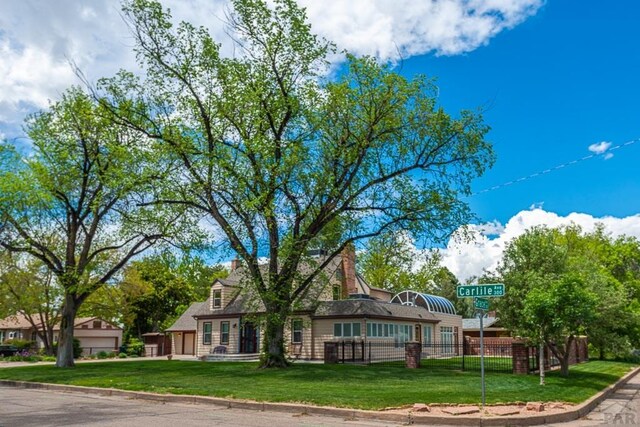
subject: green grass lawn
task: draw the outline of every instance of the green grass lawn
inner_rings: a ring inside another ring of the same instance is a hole
[[[415,403],[460,403],[477,404],[480,400],[480,377],[478,372],[466,372],[428,368],[413,370],[398,367],[304,364],[297,364],[287,369],[259,370],[254,363],[221,363],[159,360],[152,361],[88,363],[78,364],[74,369],[60,369],[53,366],[32,366],[0,369],[0,379],[5,379],[112,388],[163,393],[202,395],[276,402],[296,402],[366,409],[378,409]],[[547,373],[547,386],[538,386],[538,376],[487,373],[487,403],[501,403],[523,401],[562,401],[576,403],[582,402],[615,381],[630,370],[635,365],[619,362],[594,361],[571,367],[570,378],[563,378],[556,372]]]

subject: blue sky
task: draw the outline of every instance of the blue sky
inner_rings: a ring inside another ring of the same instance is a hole
[[[640,137],[640,72],[640,2],[633,0],[598,1],[530,0],[296,0],[306,8],[313,30],[353,53],[374,55],[384,61],[398,61],[398,52],[403,54],[397,70],[408,76],[421,73],[438,78],[440,103],[451,113],[464,109],[484,108],[486,121],[492,128],[487,138],[493,143],[498,158],[494,167],[472,185],[476,192],[588,156],[591,144],[610,143],[612,147]],[[119,14],[119,2],[112,0],[24,0],[0,3],[0,137],[15,138],[21,135],[20,126],[26,114],[45,107],[71,85],[79,83],[68,62],[72,59],[90,81],[115,73],[119,68],[135,69],[131,38]],[[449,241],[444,252],[444,263],[461,279],[494,267],[508,241],[536,224],[555,226],[574,222],[589,230],[601,221],[613,235],[628,234],[640,238],[640,180],[636,171],[640,160],[640,142],[495,191],[479,194],[467,199],[478,220],[471,226],[477,236],[474,242]],[[224,43],[226,37],[222,23],[229,0],[161,0],[177,19],[208,27],[214,37]]]
[[[501,33],[487,45],[465,54],[454,56],[421,55],[405,60],[401,71],[406,74],[420,73],[437,76],[441,102],[449,110],[484,107],[486,121],[493,127],[488,139],[494,143],[497,159],[494,168],[474,184],[474,190],[481,190],[588,155],[588,145],[606,140],[615,145],[640,137],[640,3],[629,1],[606,2],[594,1],[569,2],[549,1],[533,16],[512,30]],[[543,208],[564,215],[574,212],[584,212],[599,217],[607,215],[621,217],[640,213],[639,143],[613,152],[614,156],[607,160],[600,156],[524,182],[472,197],[469,203],[482,221],[498,220],[504,222],[519,211],[542,203]]]

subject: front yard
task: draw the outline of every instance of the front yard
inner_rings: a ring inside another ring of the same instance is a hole
[[[78,364],[74,369],[60,369],[53,366],[32,366],[0,369],[0,379],[4,379],[111,388],[162,393],[202,395],[274,402],[294,402],[364,409],[379,409],[417,403],[454,403],[477,404],[480,400],[480,376],[478,372],[466,372],[428,368],[413,370],[397,367],[306,364],[296,364],[287,369],[259,370],[254,363],[222,363],[158,360]],[[573,403],[582,402],[618,379],[635,366],[629,363],[593,361],[571,367],[570,378],[564,379],[556,372],[547,373],[547,386],[540,387],[536,375],[516,375],[492,372],[487,374],[487,404],[535,401],[561,401]]]

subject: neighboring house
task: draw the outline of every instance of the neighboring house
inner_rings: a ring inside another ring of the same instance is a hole
[[[402,345],[407,341],[458,344],[462,338],[462,318],[456,314],[453,305],[444,298],[412,292],[403,292],[395,296],[387,291],[371,287],[355,271],[355,252],[351,248],[331,260],[321,275],[294,305],[293,313],[287,323],[285,337],[290,356],[305,359],[324,359],[324,342],[331,341],[352,340],[368,342],[387,342]],[[218,279],[212,284],[210,296],[207,301],[193,304],[185,314],[169,329],[173,333],[175,353],[190,351],[190,336],[194,334],[194,354],[199,357],[222,350],[228,354],[242,353],[258,354],[261,346],[260,315],[265,313],[264,307],[245,285],[248,279],[245,269],[234,262],[229,276],[225,279]],[[314,261],[320,263],[327,259],[320,255]],[[301,267],[302,273],[311,269],[308,264]]]
[[[117,351],[122,342],[122,328],[96,317],[87,317],[83,318],[76,318],[74,326],[74,337],[79,339],[84,355],[93,354],[102,351]],[[43,348],[43,343],[37,335],[36,330],[27,319],[25,316],[19,314],[14,316],[10,316],[4,319],[0,320],[0,343],[4,342],[11,339],[18,339],[34,341],[37,348]],[[59,325],[55,325],[53,330],[54,334],[54,342],[58,341],[60,332]]]
[[[495,312],[491,312],[488,316],[483,319],[483,336],[489,338],[510,337],[510,331],[502,326],[499,318],[495,316]],[[463,335],[466,336],[475,338],[480,336],[480,323],[479,318],[464,318],[462,322]]]

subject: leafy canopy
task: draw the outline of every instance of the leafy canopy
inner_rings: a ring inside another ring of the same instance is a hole
[[[405,230],[437,240],[470,218],[469,208],[459,197],[470,193],[470,182],[493,163],[493,151],[484,137],[488,130],[480,115],[464,110],[456,119],[437,106],[434,84],[422,75],[409,80],[371,58],[347,55],[344,69],[334,81],[323,77],[333,45],[313,34],[304,13],[293,0],[277,0],[269,4],[260,0],[233,0],[228,25],[236,55],[222,58],[219,46],[205,30],[183,22],[174,28],[169,12],[151,0],[126,1],[123,13],[133,32],[136,54],[145,74],[144,79],[126,71],[101,82],[98,96],[117,121],[149,137],[161,162],[171,167],[175,176],[156,189],[154,203],[185,206],[211,220],[246,266],[252,284],[274,318],[267,322],[266,342],[271,342],[272,332],[281,335],[290,304],[303,294],[325,265],[318,265],[302,277],[297,272],[307,250],[321,244],[333,244],[325,250],[334,256],[351,243],[390,230]],[[258,260],[264,255],[269,260],[266,274],[262,274]]]

